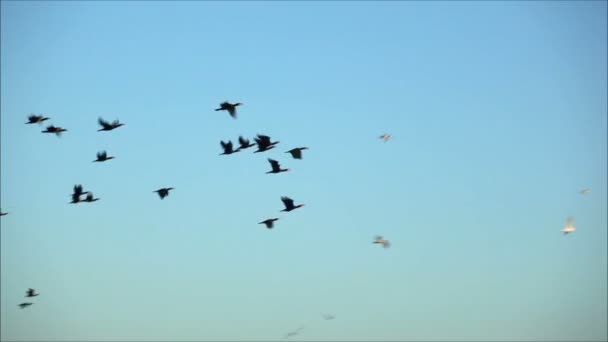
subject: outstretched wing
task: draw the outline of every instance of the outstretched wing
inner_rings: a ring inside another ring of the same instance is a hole
[[[99,126],[100,125],[104,128],[110,128],[113,126],[110,123],[104,120],[100,117],[98,119]]]
[[[280,165],[278,161],[268,158],[269,163],[270,163],[273,170],[274,171],[278,171],[280,169]]]
[[[227,109],[228,113],[229,111],[230,116],[236,119],[236,107],[234,106],[229,106]]]
[[[287,208],[292,208],[294,205],[294,201],[292,199],[285,196],[281,197],[281,199],[282,201],[286,207]]]

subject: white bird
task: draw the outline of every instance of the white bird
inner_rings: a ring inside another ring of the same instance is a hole
[[[384,142],[386,142],[393,137],[389,134],[385,134],[387,133],[383,134],[380,136],[379,137],[379,138],[384,140]]]
[[[371,243],[378,244],[382,244],[384,248],[388,248],[390,247],[390,243],[389,240],[384,240],[382,236],[376,236],[375,239],[375,241]]]
[[[584,189],[578,192],[582,195],[584,195],[591,192],[591,189]]]
[[[576,229],[574,225],[573,218],[568,216],[566,226],[561,230],[560,231],[565,235],[566,235],[575,231],[576,231]]]

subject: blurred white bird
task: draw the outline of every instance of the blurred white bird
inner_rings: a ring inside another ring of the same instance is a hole
[[[566,226],[561,230],[560,231],[565,235],[566,235],[575,231],[576,231],[576,229],[574,225],[573,218],[568,216]]]
[[[389,134],[385,134],[387,133],[383,134],[378,138],[385,140],[383,141],[386,142],[393,137]]]
[[[581,194],[584,195],[591,192],[591,189],[584,189],[578,192]]]
[[[384,248],[388,248],[390,247],[390,243],[389,240],[384,240],[382,236],[376,236],[375,239],[375,241],[371,243],[378,244],[382,244]]]

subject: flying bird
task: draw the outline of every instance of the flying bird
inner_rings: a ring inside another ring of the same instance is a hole
[[[241,136],[239,136],[239,142],[240,146],[237,150],[237,151],[239,150],[246,149],[250,147],[257,145],[253,143],[250,143],[248,139],[246,139]]]
[[[92,192],[88,192],[87,196],[86,197],[82,202],[92,202],[97,201],[100,199],[98,198],[94,198],[94,197]]]
[[[68,130],[61,127],[57,127],[53,125],[48,125],[50,126],[47,126],[46,130],[40,132],[45,133],[53,133],[57,135],[57,136],[61,136],[61,133],[66,131]]]
[[[376,236],[375,239],[375,241],[371,243],[378,244],[382,244],[384,248],[388,248],[390,247],[390,243],[387,239],[386,241],[382,236]]]
[[[240,149],[235,150],[233,149],[233,145],[231,141],[229,141],[226,143],[223,141],[221,141],[221,145],[224,151],[224,152],[219,155],[229,155],[240,151]]]
[[[275,145],[279,143],[278,141],[272,142],[271,143],[271,139],[269,136],[263,135],[258,134],[254,139],[256,143],[258,146],[258,150],[254,151],[254,153],[263,152],[271,149],[275,147]]]
[[[577,230],[576,229],[574,225],[574,221],[572,217],[568,217],[567,220],[566,226],[561,230],[560,231],[565,235],[570,234],[568,233],[572,233]]]
[[[112,156],[107,156],[107,152],[106,151],[102,151],[97,153],[97,159],[91,162],[103,162],[112,159],[116,158]]]
[[[24,123],[27,124],[34,124],[36,123],[41,124],[42,122],[50,119],[49,117],[45,117],[42,115],[37,115],[31,114],[33,115],[28,116],[28,122]]]
[[[286,208],[280,211],[283,212],[289,212],[293,210],[304,206],[304,204],[300,204],[296,206],[294,206],[294,202],[291,198],[284,196],[280,198],[281,199],[285,207]]]
[[[302,151],[309,149],[306,147],[298,147],[285,152],[286,153],[290,153],[294,159],[302,159]]]
[[[298,334],[303,328],[304,327],[300,327],[300,328],[294,331],[290,332],[287,333],[284,338],[286,339],[290,337],[298,335]]]
[[[583,195],[585,195],[591,192],[591,189],[584,189],[579,192],[579,193]]]
[[[124,124],[119,122],[119,120],[116,120],[110,123],[110,122],[104,120],[103,118],[99,117],[98,120],[99,125],[103,127],[97,131],[110,131],[114,129],[124,125]]]
[[[215,109],[215,111],[219,111],[226,110],[230,115],[232,117],[235,119],[236,119],[236,107],[244,104],[240,103],[238,103],[232,104],[228,102],[224,102],[220,104],[220,108]]]
[[[27,302],[26,303],[22,303],[18,305],[21,309],[23,309],[29,306],[33,305],[33,303]]]
[[[275,221],[280,220],[277,218],[273,218],[257,223],[260,224],[265,224],[267,229],[272,229]]]
[[[277,173],[289,171],[289,169],[281,169],[279,162],[275,160],[268,158],[269,163],[271,164],[272,170],[267,172],[266,173],[266,174],[273,173]]]
[[[158,190],[157,190],[153,192],[157,192],[161,200],[165,198],[165,197],[169,195],[169,191],[175,189],[171,187],[169,188],[162,188]]]
[[[325,320],[332,320],[336,317],[334,315],[328,314],[324,314],[323,316]]]
[[[1,212],[0,210],[0,216],[4,216],[8,214],[7,212]]]
[[[24,297],[34,297],[39,295],[39,293],[35,293],[35,290],[31,288],[29,288],[26,292],[26,296]]]
[[[383,141],[386,142],[393,137],[389,134],[385,134],[387,133],[383,134],[378,138],[385,140]]]
[[[87,192],[84,192],[82,186],[83,185],[78,184],[76,186],[75,184],[73,189],[74,191],[72,195],[72,201],[68,203],[71,204],[73,204],[81,202],[80,196],[85,194],[89,194],[88,190]]]

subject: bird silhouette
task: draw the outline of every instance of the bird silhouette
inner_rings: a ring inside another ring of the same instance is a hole
[[[265,224],[267,229],[272,229],[275,221],[280,220],[277,218],[273,218],[257,223],[260,224]]]
[[[236,107],[244,104],[240,103],[238,103],[232,104],[228,102],[224,102],[220,104],[220,108],[215,109],[215,111],[218,111],[227,110],[231,117],[233,117],[235,120],[237,116]]]
[[[266,173],[266,174],[273,173],[277,173],[289,171],[289,169],[281,169],[279,162],[275,160],[268,158],[269,163],[271,164],[272,170],[267,172]]]
[[[0,210],[0,216],[4,216],[8,214],[8,212],[1,212]]]
[[[100,199],[98,198],[94,198],[94,197],[92,192],[88,192],[87,196],[86,197],[82,202],[92,202],[97,201]]]
[[[271,149],[275,147],[275,145],[279,143],[278,141],[274,142],[271,142],[271,138],[269,136],[263,135],[258,134],[256,138],[254,138],[255,141],[258,146],[258,150],[254,151],[254,153],[263,152]]]
[[[302,327],[298,328],[297,330],[293,331],[287,333],[284,337],[286,339],[290,338],[290,337],[298,335],[299,333],[299,332],[304,328]]]
[[[23,309],[29,306],[33,305],[33,303],[29,302],[25,302],[27,303],[22,303],[18,305],[21,309]]]
[[[385,140],[383,141],[386,142],[393,137],[389,134],[385,134],[387,133],[383,134],[378,138]]]
[[[240,151],[240,149],[235,150],[233,149],[233,145],[231,141],[228,141],[226,144],[224,141],[220,141],[221,145],[224,151],[224,152],[219,155],[229,155]]]
[[[158,190],[157,190],[153,192],[157,192],[161,200],[165,198],[165,197],[169,195],[169,191],[175,189],[171,187],[169,188],[162,188]]]
[[[117,120],[114,121],[110,123],[110,122],[104,120],[103,118],[99,117],[98,120],[99,125],[103,127],[97,131],[110,131],[124,125],[125,124],[121,123]]]
[[[62,132],[64,132],[68,130],[61,127],[57,127],[53,125],[48,125],[50,126],[47,126],[46,130],[40,132],[45,133],[53,133],[57,135],[58,137],[61,136]]]
[[[298,148],[294,148],[284,153],[290,153],[294,159],[302,159],[302,151],[309,149],[306,147],[296,147]]]
[[[576,231],[576,227],[574,225],[574,221],[572,217],[568,217],[567,219],[566,226],[561,230],[560,231],[565,235],[572,233]]]
[[[112,159],[116,158],[112,156],[107,156],[107,152],[106,151],[102,151],[97,153],[97,159],[91,162],[103,162]]]
[[[250,143],[248,139],[246,139],[241,136],[239,136],[239,143],[240,145],[237,151],[251,147],[257,145],[254,143]]]
[[[31,114],[33,115],[28,116],[28,122],[24,123],[27,124],[33,124],[37,123],[40,124],[45,121],[50,119],[49,117],[45,117],[42,115],[37,115]]]
[[[26,292],[26,296],[24,297],[34,297],[39,295],[39,293],[35,293],[35,290],[31,288],[29,288]]]
[[[78,184],[76,185],[74,185],[73,189],[72,200],[72,201],[68,203],[73,204],[81,202],[80,197],[81,195],[90,193],[88,191],[86,192],[83,191],[82,185]]]
[[[378,244],[383,244],[381,245],[385,248],[389,248],[390,247],[390,243],[389,241],[384,239],[382,236],[376,236],[375,239],[375,241],[371,243]]]
[[[283,212],[289,212],[293,210],[304,206],[304,204],[300,204],[296,206],[294,206],[294,202],[291,198],[284,196],[280,198],[281,199],[285,207],[286,208],[280,211]]]

